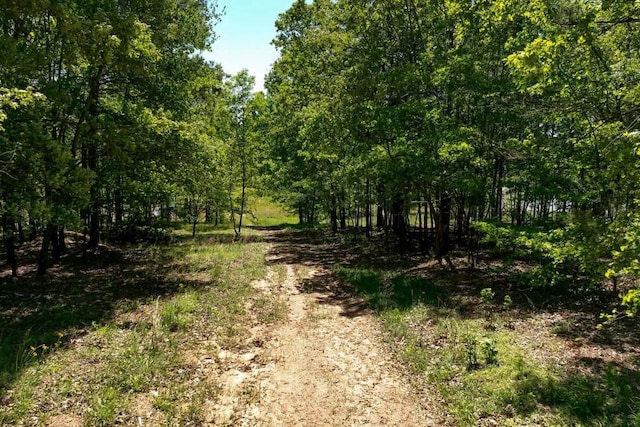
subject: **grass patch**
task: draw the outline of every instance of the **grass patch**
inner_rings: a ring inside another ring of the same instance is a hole
[[[258,321],[262,323],[273,324],[284,320],[287,318],[288,310],[287,304],[271,295],[262,295],[255,299],[253,303],[253,310],[255,311]]]
[[[247,200],[246,211],[243,217],[243,225],[242,234],[247,235],[256,234],[250,229],[253,227],[275,227],[277,226],[288,227],[298,224],[299,218],[282,205],[272,200],[268,197],[259,195],[254,189],[247,189]],[[196,227],[196,236],[216,234],[226,234],[234,236],[230,215],[225,213],[224,216],[218,219],[218,224],[204,222],[204,214],[200,219]],[[191,236],[193,227],[192,223],[173,224],[175,236]],[[236,224],[238,224],[240,218],[239,214],[236,214]]]
[[[78,415],[86,426],[97,426],[138,423],[137,417],[153,412],[155,417],[147,420],[148,424],[195,425],[204,423],[202,407],[204,401],[215,401],[218,388],[207,381],[197,364],[189,362],[189,353],[199,354],[203,349],[234,348],[241,346],[246,337],[244,327],[250,316],[244,309],[253,293],[250,282],[265,275],[264,244],[258,241],[237,243],[226,240],[229,233],[210,230],[205,237],[181,237],[168,245],[133,245],[122,247],[121,255],[95,265],[83,266],[81,270],[62,271],[59,281],[53,273],[50,285],[17,283],[15,288],[34,293],[30,306],[3,306],[0,315],[6,328],[0,329],[0,425],[27,425],[34,419],[45,420],[61,413]],[[266,300],[263,307],[265,319],[276,319],[279,308]],[[137,406],[144,396],[149,396],[149,407],[140,415]]]
[[[541,356],[539,337],[531,335],[530,325],[523,323],[520,329],[513,327],[511,314],[495,311],[489,317],[464,315],[457,311],[449,299],[450,295],[445,285],[428,280],[380,270],[349,268],[337,269],[339,277],[349,282],[381,318],[388,337],[420,387],[435,389],[445,402],[457,425],[466,426],[491,425],[594,425],[621,426],[640,425],[640,376],[637,370],[615,364],[582,358],[573,364],[559,363],[567,349],[544,348]],[[479,294],[476,303],[482,306]]]
[[[250,198],[249,207],[249,212],[245,217],[246,221],[246,225],[250,226],[269,227],[284,225],[292,225],[298,223],[298,217],[279,204],[272,201],[267,197],[255,195]]]

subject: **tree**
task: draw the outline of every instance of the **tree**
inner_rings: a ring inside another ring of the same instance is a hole
[[[154,204],[168,205],[177,179],[175,175],[183,149],[188,148],[191,140],[186,131],[196,101],[195,82],[210,68],[196,52],[210,46],[216,4],[200,0],[163,0],[135,3],[113,0],[97,0],[88,2],[8,2],[0,18],[0,44],[4,53],[0,61],[0,86],[11,89],[1,96],[13,103],[37,93],[39,101],[34,109],[21,108],[7,115],[3,108],[2,118],[6,117],[2,141],[10,149],[24,179],[23,197],[12,197],[14,187],[5,180],[2,184],[2,198],[11,201],[3,220],[7,236],[25,220],[40,230],[44,230],[39,271],[42,275],[47,268],[49,249],[55,263],[64,249],[64,227],[83,224],[87,227],[90,248],[98,245],[100,234],[112,221],[122,223],[126,206],[132,219],[139,218],[150,221]]]
[[[515,236],[519,226],[535,225],[544,229],[534,247],[554,247],[553,268],[569,268],[598,280],[607,268],[602,261],[631,247],[616,237],[629,228],[637,208],[637,77],[638,11],[627,2],[608,3],[491,1],[410,1],[364,2],[340,1],[297,2],[277,20],[278,33],[274,42],[281,54],[270,75],[267,84],[272,116],[270,182],[280,188],[282,197],[302,214],[309,201],[319,200],[335,231],[343,223],[350,205],[365,202],[365,228],[370,232],[374,208],[379,228],[396,235],[401,249],[411,247],[412,231],[408,218],[413,206],[419,206],[421,247],[432,245],[437,259],[445,259],[454,239],[461,244],[470,237],[472,221],[486,224],[507,222]],[[627,256],[617,256],[615,271],[629,271],[618,263],[631,262]],[[425,232],[430,219],[432,231]]]

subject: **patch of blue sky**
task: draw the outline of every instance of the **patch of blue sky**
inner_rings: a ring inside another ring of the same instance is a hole
[[[218,0],[218,8],[225,11],[221,21],[215,28],[217,38],[210,52],[204,52],[203,56],[208,60],[221,64],[226,73],[235,74],[246,68],[256,79],[255,91],[264,91],[264,80],[272,65],[278,57],[275,47],[270,44],[276,35],[275,22],[278,16],[290,8],[294,0]]]

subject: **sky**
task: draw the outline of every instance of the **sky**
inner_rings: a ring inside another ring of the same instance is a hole
[[[260,91],[264,89],[264,78],[270,69],[271,65],[278,57],[277,51],[270,43],[275,35],[275,22],[279,14],[284,12],[292,5],[294,0],[218,0],[219,10],[226,7],[226,13],[222,16],[222,20],[215,28],[217,38],[213,45],[212,51],[204,53],[205,58],[221,64],[227,74],[235,74],[244,68],[248,69],[250,74],[255,76],[256,82],[255,90]]]

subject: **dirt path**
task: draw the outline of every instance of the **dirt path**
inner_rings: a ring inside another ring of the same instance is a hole
[[[242,354],[222,354],[221,358],[233,361],[221,379],[222,397],[211,410],[209,420],[213,424],[257,426],[421,426],[436,425],[411,388],[396,369],[387,345],[383,343],[378,323],[361,301],[339,292],[328,265],[340,256],[317,244],[293,240],[282,232],[271,232],[266,236],[272,240],[268,256],[269,272],[266,278],[254,284],[259,292],[270,294],[281,301],[287,312],[286,319],[272,327],[256,324],[251,331],[250,349]]]

